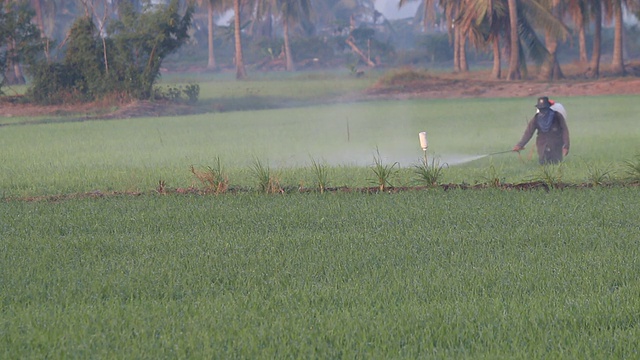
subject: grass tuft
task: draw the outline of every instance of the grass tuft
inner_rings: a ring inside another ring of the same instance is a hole
[[[495,164],[491,163],[487,171],[487,175],[483,177],[486,182],[489,186],[489,187],[498,188],[504,182],[504,178],[501,178],[498,171],[494,165]]]
[[[438,186],[442,177],[445,165],[440,165],[440,160],[432,159],[430,166],[427,159],[422,159],[420,164],[414,166],[414,172],[416,176],[418,183],[426,185],[432,187]]]
[[[558,164],[546,164],[541,166],[538,175],[533,179],[536,181],[540,181],[546,185],[550,188],[558,188],[561,186],[562,182],[564,166],[563,163]]]
[[[634,183],[640,183],[640,152],[633,157],[635,158],[624,161],[625,172],[627,181]]]
[[[257,182],[259,191],[266,194],[275,193],[282,193],[283,191],[277,178],[273,175],[269,163],[265,164],[256,157],[251,167],[251,171],[254,177]]]
[[[386,164],[388,165],[383,164],[378,148],[376,148],[376,152],[377,156],[374,156],[374,164],[372,168],[375,175],[374,183],[378,186],[380,191],[385,191],[389,187],[394,187],[391,183],[392,178],[398,174],[399,170],[399,163],[395,161],[392,165]]]
[[[216,159],[214,167],[207,167],[206,170],[198,170],[192,164],[190,168],[192,173],[201,183],[205,187],[205,191],[220,194],[226,192],[229,186],[228,178],[224,171],[219,157],[216,157]]]
[[[315,176],[315,184],[320,193],[324,193],[324,192],[328,185],[328,167],[326,163],[320,163],[311,157],[311,163],[313,172]]]
[[[587,172],[588,176],[587,179],[588,183],[595,187],[598,186],[602,186],[607,184],[611,182],[614,171],[610,164],[603,168],[592,166],[587,164]]]

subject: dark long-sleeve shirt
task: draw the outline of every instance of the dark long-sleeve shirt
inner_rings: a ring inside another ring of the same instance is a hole
[[[537,130],[536,146],[537,146],[540,163],[554,162],[558,162],[562,160],[562,148],[569,149],[570,145],[569,131],[565,120],[561,113],[555,111],[551,127],[547,132],[542,132],[538,124],[537,117],[542,115],[538,113],[530,120],[521,139],[517,145],[523,148],[529,141]]]

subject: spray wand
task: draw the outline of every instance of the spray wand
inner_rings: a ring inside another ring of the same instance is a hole
[[[491,156],[500,154],[509,153],[516,151],[517,150],[507,150],[505,151],[501,151],[488,154],[485,156]]]

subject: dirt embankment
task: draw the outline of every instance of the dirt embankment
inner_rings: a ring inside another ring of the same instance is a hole
[[[629,94],[640,94],[640,77],[635,76],[619,77],[605,77],[595,80],[589,80],[579,76],[569,76],[565,79],[551,82],[530,80],[507,81],[503,80],[488,80],[488,74],[476,72],[474,73],[444,74],[432,75],[415,80],[392,85],[377,85],[360,94],[354,94],[353,98],[360,99],[456,98],[491,98],[548,96],[556,98],[575,96],[587,96]],[[51,106],[38,106],[19,103],[6,98],[0,98],[0,116],[5,117],[28,116],[72,116],[80,120],[126,118],[141,116],[155,116],[187,114],[209,111],[204,107],[193,107],[183,104],[174,104],[167,102],[138,102],[123,104],[101,103],[79,104],[67,104]]]
[[[598,80],[584,81],[571,80],[554,82],[520,81],[509,82],[498,80],[494,81],[480,80],[461,80],[454,78],[435,78],[431,81],[423,81],[411,83],[400,87],[374,88],[367,91],[370,95],[397,98],[495,98],[548,96],[555,97],[588,96],[626,94],[640,94],[640,78],[634,77],[627,78],[607,78]]]

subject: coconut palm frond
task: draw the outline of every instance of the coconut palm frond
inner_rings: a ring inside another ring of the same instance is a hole
[[[569,37],[570,31],[568,27],[559,19],[552,14],[548,7],[545,6],[539,2],[535,1],[521,1],[519,9],[521,18],[525,18],[531,27],[548,30],[551,35],[563,41]]]

